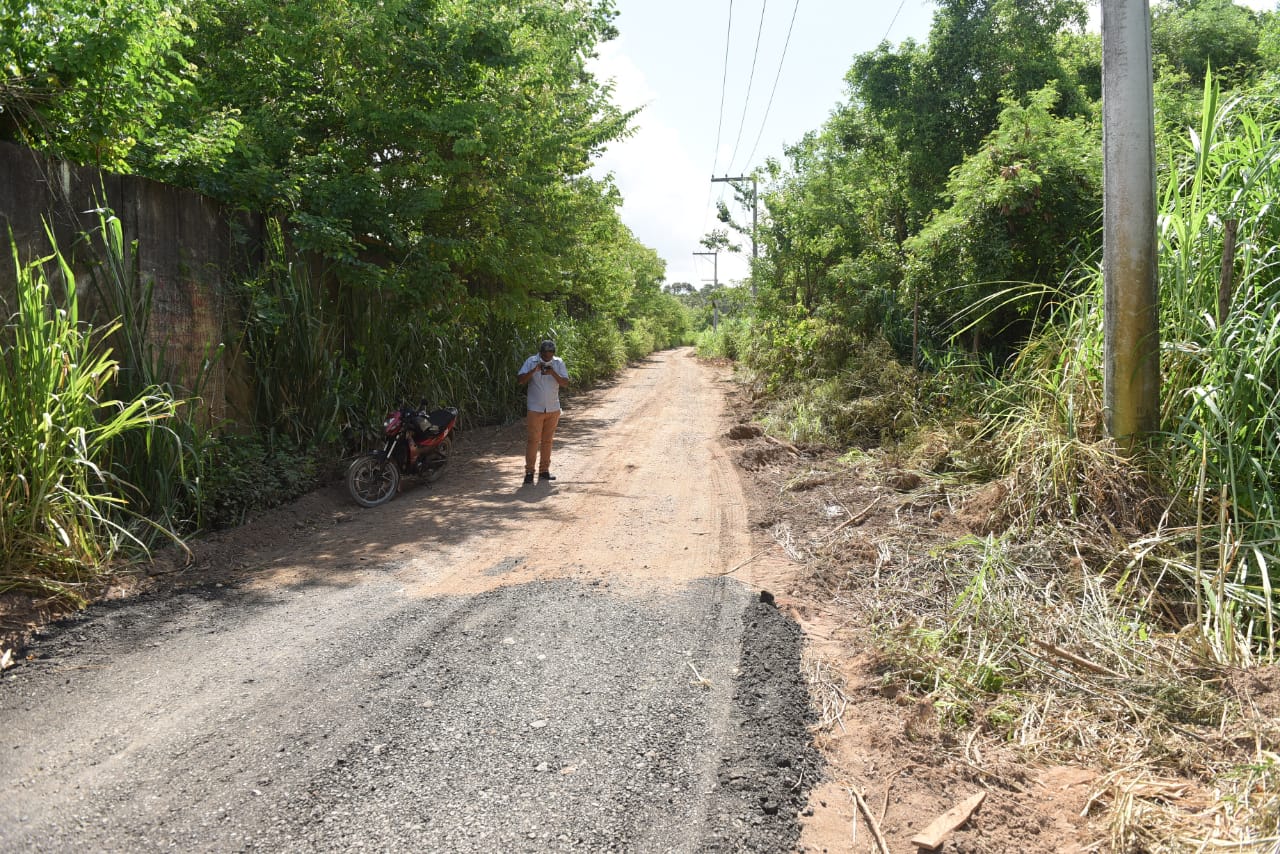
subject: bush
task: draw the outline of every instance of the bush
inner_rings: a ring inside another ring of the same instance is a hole
[[[627,354],[623,335],[611,319],[602,316],[587,320],[567,320],[559,323],[558,348],[561,355],[567,362],[571,377],[578,386],[588,386],[621,370],[627,362]]]
[[[872,342],[849,342],[849,349],[841,359],[846,364],[834,375],[821,376],[784,385],[785,393],[777,394],[769,405],[764,419],[767,429],[776,435],[784,435],[797,442],[866,448],[900,439],[919,424],[918,396],[919,376],[914,370],[897,362],[887,342],[881,340]]]
[[[627,359],[632,362],[641,359],[656,351],[669,348],[674,342],[669,337],[670,331],[663,328],[656,319],[645,317],[636,321],[631,328],[624,333],[624,343]]]
[[[741,318],[733,318],[721,321],[717,329],[704,329],[697,337],[695,343],[698,355],[703,358],[719,358],[737,361],[747,350],[746,344],[752,333],[752,327],[749,321]]]
[[[306,448],[283,441],[273,442],[258,435],[229,435],[218,439],[211,444],[205,468],[208,473],[201,484],[203,527],[215,530],[240,525],[254,512],[283,504],[302,495],[315,486],[321,473],[318,458]]]

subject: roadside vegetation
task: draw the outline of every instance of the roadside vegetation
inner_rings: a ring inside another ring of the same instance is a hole
[[[758,300],[697,339],[702,355],[736,360],[770,434],[825,453],[822,469],[861,472],[965,519],[970,533],[942,541],[885,530],[877,552],[856,536],[804,550],[787,543],[837,598],[866,614],[884,656],[884,678],[927,697],[959,758],[972,763],[974,744],[998,744],[1032,762],[1075,762],[1102,772],[1090,808],[1110,824],[1110,851],[1273,850],[1280,840],[1280,727],[1274,706],[1256,707],[1252,696],[1275,674],[1280,628],[1280,448],[1276,183],[1280,178],[1280,17],[1210,0],[1155,6],[1163,401],[1162,430],[1138,456],[1127,459],[1105,434],[1102,403],[1100,42],[1080,27],[1084,8],[1070,3],[941,3],[928,44],[886,45],[853,61],[846,104],[762,174],[762,256],[754,271]],[[1000,70],[993,74],[959,74],[968,67]],[[744,229],[725,207],[728,228]]]
[[[1271,850],[1280,842],[1280,737],[1275,714],[1258,713],[1242,686],[1275,662],[1280,633],[1280,330],[1276,265],[1280,234],[1280,16],[1214,0],[1178,0],[1154,6],[1161,249],[1162,431],[1137,459],[1123,456],[1102,429],[1100,43],[1077,0],[940,0],[928,41],[887,44],[851,60],[847,98],[825,123],[759,171],[761,212],[752,282],[699,289],[664,281],[663,262],[621,223],[617,187],[587,174],[593,158],[630,126],[584,63],[615,32],[608,0],[358,4],[343,0],[136,0],[98,5],[43,0],[12,13],[0,33],[0,136],[49,155],[192,188],[272,222],[264,265],[234,290],[244,322],[207,350],[246,376],[252,404],[226,425],[201,416],[202,379],[172,376],[133,257],[109,211],[90,241],[99,260],[92,282],[76,282],[58,258],[15,259],[19,289],[0,338],[0,592],[21,589],[86,602],[119,558],[194,531],[230,525],[310,487],[329,461],[358,445],[392,403],[423,398],[459,406],[469,424],[502,421],[520,411],[512,367],[549,334],[585,386],[654,350],[693,340],[703,356],[737,361],[769,432],[851,469],[899,473],[965,511],[971,533],[871,568],[836,541],[813,555],[836,595],[864,605],[885,657],[885,677],[927,696],[959,746],[988,738],[1032,761],[1074,761],[1103,771],[1092,808],[1108,817],[1114,851]],[[707,244],[730,250],[729,234],[752,235],[730,205]],[[86,324],[78,298],[90,283],[115,322]]]
[[[608,88],[584,69],[597,44],[615,36],[608,2],[351,3],[346,0],[103,3],[88,11],[82,3],[42,0],[12,11],[0,32],[0,136],[50,156],[190,188],[269,221],[263,266],[230,289],[242,322],[207,344],[206,369],[198,377],[178,376],[166,359],[166,332],[151,325],[151,290],[117,219],[108,209],[75,254],[96,258],[90,277],[76,283],[58,251],[46,259],[16,258],[18,294],[0,297],[0,593],[23,589],[82,604],[130,557],[195,532],[239,524],[255,511],[300,495],[373,436],[390,406],[403,402],[458,406],[465,427],[517,417],[522,402],[513,371],[544,337],[555,337],[578,386],[590,385],[653,351],[690,340],[688,310],[661,286],[665,265],[621,223],[617,188],[586,173],[594,157],[628,128],[631,117],[611,105]],[[215,424],[202,398],[214,366],[224,367],[248,388],[242,408]],[[92,291],[95,317],[79,312],[82,295]]]

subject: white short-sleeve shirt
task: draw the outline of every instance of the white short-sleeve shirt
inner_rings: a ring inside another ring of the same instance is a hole
[[[536,370],[528,384],[528,410],[538,412],[560,411],[561,407],[559,399],[559,384],[553,376]],[[554,356],[550,364],[553,371],[561,377],[568,379],[567,368],[563,360]],[[526,359],[518,373],[523,374],[531,370],[543,360],[536,354]]]

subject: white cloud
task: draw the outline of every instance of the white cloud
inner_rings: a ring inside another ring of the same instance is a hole
[[[613,143],[592,171],[596,176],[612,172],[624,199],[622,218],[641,242],[655,249],[667,262],[667,281],[687,281],[700,285],[703,278],[712,278],[711,260],[701,263],[692,253],[703,248],[690,241],[718,224],[707,212],[711,185],[706,164],[696,165],[688,153],[694,147],[673,124],[664,120],[660,102],[641,70],[625,54],[619,41],[603,45],[592,69],[599,79],[614,81],[614,100],[623,110],[644,107],[633,121],[634,132],[629,138]],[[724,281],[733,261],[722,256],[719,263],[720,279]]]

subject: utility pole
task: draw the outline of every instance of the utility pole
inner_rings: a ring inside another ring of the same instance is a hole
[[[1158,429],[1160,391],[1153,91],[1148,0],[1102,0],[1104,213],[1104,415],[1109,434],[1132,451],[1140,438]]]
[[[733,177],[711,178],[712,183],[721,182],[732,183],[750,180],[752,184],[752,203],[753,215],[751,235],[752,247],[751,288],[753,298],[756,294],[756,286],[754,277],[755,269],[755,262],[758,256],[756,235],[758,214],[758,200],[757,179],[754,175]]]
[[[694,252],[694,256],[713,256],[713,287],[718,295],[718,250],[709,252]],[[718,331],[718,307],[713,296],[712,302],[713,316],[713,332]]]

